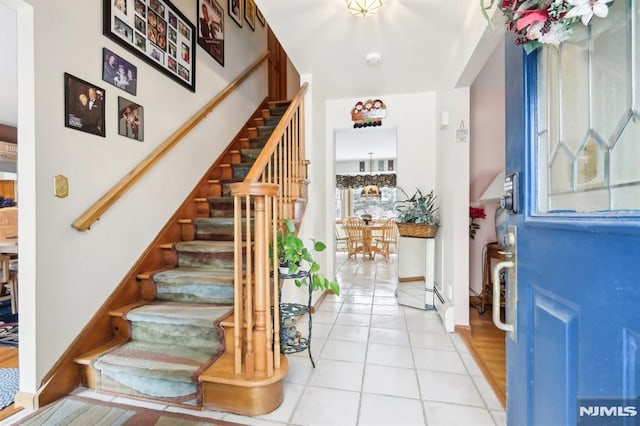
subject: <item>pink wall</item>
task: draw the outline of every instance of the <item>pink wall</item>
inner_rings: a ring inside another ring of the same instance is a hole
[[[485,219],[475,220],[481,225],[469,247],[470,251],[469,280],[470,287],[474,293],[480,293],[482,285],[482,251],[485,244],[496,241],[494,215],[499,202],[478,203],[478,199],[498,173],[504,170],[505,164],[505,118],[504,87],[478,87],[472,86],[470,97],[470,133],[471,137],[470,154],[470,188],[469,201],[471,206],[483,206],[487,215]]]

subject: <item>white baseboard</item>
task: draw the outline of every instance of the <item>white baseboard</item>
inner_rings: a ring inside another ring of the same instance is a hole
[[[434,286],[434,294],[435,292],[434,302],[435,308],[441,317],[444,327],[447,332],[454,332],[455,328],[454,319],[454,307],[452,302],[441,294],[437,286]]]

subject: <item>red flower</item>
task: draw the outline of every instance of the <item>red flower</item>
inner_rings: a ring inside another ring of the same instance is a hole
[[[486,218],[486,214],[484,208],[482,207],[474,207],[470,206],[470,210],[469,215],[471,219],[482,219]]]

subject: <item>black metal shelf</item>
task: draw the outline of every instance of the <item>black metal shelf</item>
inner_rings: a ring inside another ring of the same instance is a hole
[[[311,351],[312,320],[311,311],[312,289],[308,271],[299,271],[294,274],[278,274],[279,280],[290,279],[307,279],[308,283],[309,296],[307,305],[296,303],[280,303],[279,307],[280,319],[280,328],[283,329],[283,320],[288,318],[299,317],[305,314],[309,315],[308,337],[300,337],[298,343],[294,344],[286,344],[281,338],[281,353],[286,355],[301,352],[307,350],[313,367],[315,368],[315,363],[312,356]]]

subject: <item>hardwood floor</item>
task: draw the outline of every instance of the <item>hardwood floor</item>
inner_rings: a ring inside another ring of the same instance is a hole
[[[460,334],[469,348],[473,356],[485,375],[489,383],[492,387],[503,407],[506,407],[506,360],[505,333],[494,326],[492,319],[492,313],[490,305],[487,310],[481,315],[475,307],[469,307],[470,334]]]
[[[0,346],[0,368],[18,368],[18,348],[13,348]],[[0,420],[4,419],[12,415],[21,410],[21,409],[16,408],[13,404],[0,411]]]

